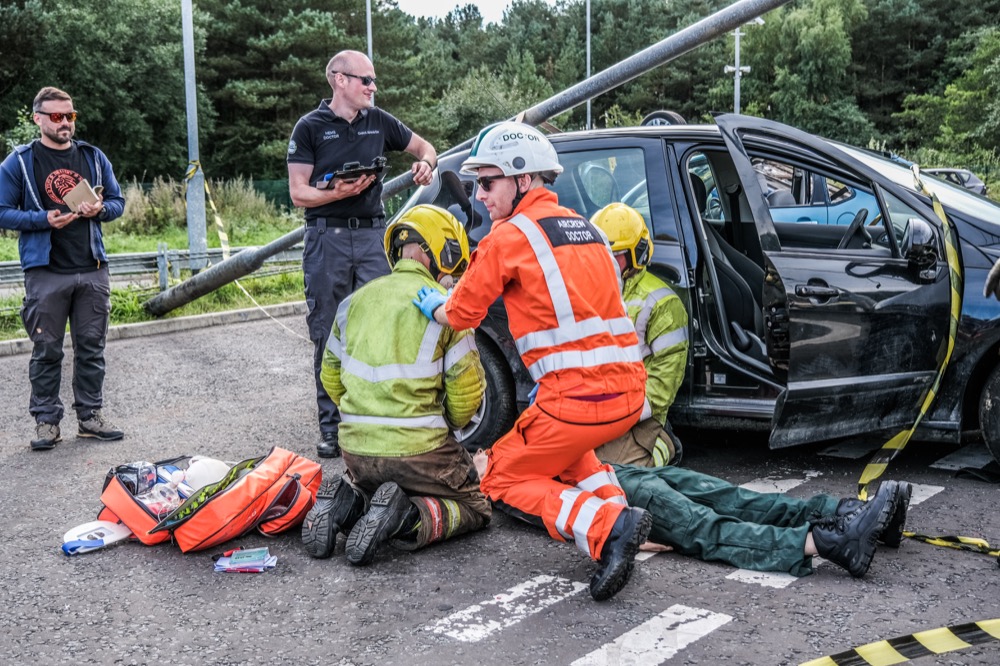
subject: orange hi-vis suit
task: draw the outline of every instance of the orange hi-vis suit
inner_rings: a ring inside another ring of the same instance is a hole
[[[543,522],[551,537],[562,541],[572,538],[580,550],[597,560],[620,512],[628,505],[611,467],[600,462],[592,450],[626,432],[639,420],[643,405],[646,376],[634,327],[626,312],[621,295],[618,269],[603,236],[589,221],[557,203],[556,195],[543,187],[527,192],[508,219],[498,220],[473,253],[469,267],[444,306],[450,326],[459,330],[478,326],[497,297],[503,295],[510,329],[523,362],[538,385],[537,400],[522,413],[510,432],[495,442],[480,489],[492,500]]]

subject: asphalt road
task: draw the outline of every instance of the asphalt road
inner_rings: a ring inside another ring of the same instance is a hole
[[[71,558],[59,551],[65,530],[96,518],[103,479],[111,465],[197,453],[233,461],[261,455],[276,445],[314,457],[315,432],[309,343],[268,320],[109,342],[105,413],[128,433],[120,443],[76,439],[72,413],[63,422],[64,441],[51,452],[29,452],[33,426],[28,415],[27,354],[0,357],[0,560],[0,650],[5,664],[656,664],[796,664],[866,643],[939,627],[1000,617],[1000,571],[994,558],[906,541],[898,551],[880,549],[867,577],[858,581],[828,562],[807,578],[764,577],[667,553],[640,562],[629,586],[608,603],[594,603],[584,588],[594,566],[573,548],[498,514],[489,530],[412,554],[390,551],[369,568],[352,568],[343,558],[341,544],[332,560],[310,560],[294,531],[272,540],[247,535],[232,545],[267,546],[279,557],[276,569],[262,574],[215,574],[208,553],[183,554],[169,543],[149,548],[132,542]],[[853,491],[862,463],[818,455],[818,449],[769,452],[760,437],[690,431],[684,433],[686,465],[742,484],[777,485],[800,497],[823,491],[844,497]],[[999,542],[998,487],[928,467],[949,449],[914,443],[888,474],[918,484],[908,526],[920,532],[979,536]],[[918,660],[920,664],[999,664],[1000,643],[993,642]],[[306,332],[301,316],[280,320],[301,336]],[[62,399],[70,405],[68,350]],[[322,462],[325,474],[342,471],[340,460]]]

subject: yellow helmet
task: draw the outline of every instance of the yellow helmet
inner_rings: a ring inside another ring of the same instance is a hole
[[[622,203],[616,202],[605,206],[590,219],[592,223],[603,231],[610,241],[612,250],[615,254],[622,252],[626,253],[629,265],[626,270],[641,270],[649,264],[653,249],[649,232],[644,219],[636,210]]]
[[[401,255],[402,247],[409,243],[419,243],[422,249],[431,256],[431,271],[436,280],[441,273],[458,278],[468,266],[470,255],[468,237],[462,224],[448,211],[433,205],[424,204],[415,206],[407,211],[387,227],[384,239],[385,250],[390,266],[395,266]]]

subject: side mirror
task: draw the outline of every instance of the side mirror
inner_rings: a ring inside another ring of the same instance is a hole
[[[920,277],[924,279],[933,279],[935,269],[939,259],[938,246],[934,232],[930,224],[919,218],[909,218],[905,224],[901,246],[901,251],[903,256],[911,266],[920,272]]]

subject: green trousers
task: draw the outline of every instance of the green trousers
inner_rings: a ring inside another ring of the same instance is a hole
[[[612,465],[630,506],[647,509],[654,518],[649,541],[673,547],[675,551],[707,561],[720,561],[749,570],[786,572],[795,576],[812,574],[812,558],[803,554],[806,537],[810,529],[809,518],[834,514],[840,499],[820,494],[803,501],[780,493],[760,493],[740,488],[715,477],[678,467],[641,468],[632,466]]]

